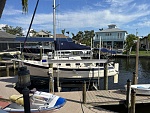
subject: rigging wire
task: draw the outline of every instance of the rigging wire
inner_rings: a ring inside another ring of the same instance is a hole
[[[33,13],[31,21],[26,35],[24,42],[23,47],[21,51],[21,57],[23,57],[22,54],[23,56],[23,51],[28,37],[30,30],[33,22],[33,18],[34,19],[37,8],[39,1],[40,0],[37,0],[36,7],[35,5],[34,13]]]

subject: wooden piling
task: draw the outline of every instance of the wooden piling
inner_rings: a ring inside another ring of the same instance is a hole
[[[48,74],[49,78],[49,91],[50,93],[54,93],[54,88],[53,75],[53,64],[49,64],[49,70]]]
[[[10,65],[6,64],[6,69],[7,77],[9,77],[9,66]]]
[[[127,112],[130,113],[131,105],[131,80],[128,79],[127,82],[127,86],[126,99],[126,104]]]
[[[13,69],[16,70],[16,61],[13,61]]]
[[[137,82],[137,77],[135,72],[133,72],[133,83],[131,84],[135,85]]]
[[[108,64],[106,62],[104,65],[104,90],[108,90]]]
[[[134,89],[132,89],[131,92],[131,113],[135,113],[135,107],[136,97],[136,93]]]
[[[86,82],[84,80],[83,87],[83,94],[82,92],[83,102],[85,105],[86,101]]]
[[[40,47],[40,60],[42,60],[42,47]]]

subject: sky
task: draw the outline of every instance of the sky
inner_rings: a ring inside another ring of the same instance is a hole
[[[69,31],[70,32],[69,36],[72,37],[71,33],[77,34],[79,30],[80,31],[93,30],[96,32],[98,32],[100,28],[107,29],[109,24],[116,24],[118,28],[124,30],[128,32],[128,34],[136,34],[136,32],[138,32],[137,36],[147,36],[150,32],[150,0],[56,0],[56,34],[61,33],[61,30],[65,29],[65,31]],[[21,0],[7,0],[6,3],[2,16],[0,20],[0,27],[7,25],[11,26],[16,27],[18,26],[23,28],[24,34],[26,35],[27,30],[28,30],[37,0],[28,0],[28,13],[24,14],[22,12],[22,5]],[[53,35],[53,0],[40,0],[38,6],[34,19],[31,29],[33,29],[38,32],[38,31],[42,30],[47,31],[51,31]]]

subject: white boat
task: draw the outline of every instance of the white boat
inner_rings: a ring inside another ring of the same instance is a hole
[[[63,98],[58,96],[54,95],[53,94],[44,92],[43,92],[38,91],[34,92],[34,94],[30,95],[30,109],[31,113],[39,113],[37,112],[44,113],[49,113],[59,109],[66,103],[66,99]],[[24,108],[23,95],[12,95],[10,98],[10,99],[12,102],[10,105],[6,106],[3,110],[8,112],[11,113],[24,113]]]
[[[51,59],[51,61],[56,60],[60,61],[60,63],[53,63],[53,67],[51,68],[49,67],[48,56],[43,56],[42,60],[41,61],[29,60],[20,60],[27,68],[30,72],[30,75],[36,77],[48,77],[48,74],[52,72],[49,71],[52,71],[54,79],[58,77],[59,75],[59,79],[65,79],[70,80],[68,79],[77,80],[82,80],[80,79],[87,80],[92,79],[94,80],[99,78],[100,77],[104,77],[104,63],[100,63],[100,65],[97,64],[99,63],[82,63],[82,61],[81,57],[80,56],[68,57],[56,57],[53,59]],[[108,68],[107,75],[110,76],[114,76],[120,72],[118,72],[119,64],[117,63],[114,64],[116,65],[113,65],[110,63],[108,63]],[[76,61],[78,60],[79,62],[81,59],[81,62],[80,63],[76,63],[72,62],[71,64],[72,59],[73,60]],[[70,63],[62,63],[62,61],[65,60]]]
[[[134,89],[136,93],[136,94],[145,95],[150,95],[150,84],[138,84],[136,85],[131,85],[131,89]]]

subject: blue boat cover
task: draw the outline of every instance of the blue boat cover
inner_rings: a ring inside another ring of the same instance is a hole
[[[82,45],[76,43],[70,38],[56,38],[56,41],[54,41],[54,38],[50,38],[46,37],[48,38],[40,37],[41,38],[37,37],[31,37],[33,38],[28,37],[26,42],[55,42],[56,43],[56,47],[55,50],[90,50],[92,49],[88,46]],[[25,39],[25,37],[16,37],[15,41],[22,42],[23,43]]]

